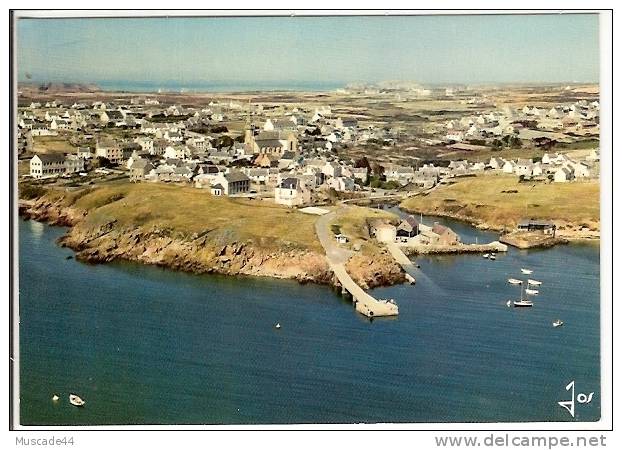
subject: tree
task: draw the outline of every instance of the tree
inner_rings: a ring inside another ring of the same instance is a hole
[[[377,163],[373,163],[371,166],[371,168],[372,174],[378,177],[382,177],[384,174],[384,167],[380,165]]]
[[[369,182],[369,186],[372,188],[380,188],[382,184],[382,183],[378,177],[371,177]]]
[[[366,156],[364,156],[361,158],[356,160],[354,164],[354,167],[357,168],[366,168],[370,170],[371,168],[369,161]]]
[[[223,136],[219,136],[216,142],[216,147],[219,149],[226,147],[231,147],[234,143],[234,141],[230,136],[224,135]]]
[[[94,169],[99,168],[109,168],[113,167],[113,165],[108,158],[107,158],[99,156],[92,160],[92,166]]]

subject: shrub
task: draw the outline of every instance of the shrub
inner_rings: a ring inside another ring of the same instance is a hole
[[[18,194],[20,199],[30,200],[42,197],[47,191],[46,189],[37,185],[23,184],[18,187]]]

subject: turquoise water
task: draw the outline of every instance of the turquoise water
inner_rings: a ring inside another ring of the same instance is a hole
[[[374,290],[379,296],[395,298],[400,306],[400,317],[368,321],[328,287],[279,280],[192,275],[129,263],[90,265],[65,258],[73,253],[54,242],[65,230],[30,221],[19,221],[21,424],[162,424],[534,421],[591,421],[599,419],[599,247],[575,244],[542,251],[512,251],[493,262],[474,255],[417,258],[421,271],[416,286],[402,285]],[[519,293],[504,280],[526,266],[534,269],[534,277],[544,282],[535,307],[527,310],[507,308],[504,301]],[[596,391],[591,404],[578,405],[575,420],[556,402],[568,399],[564,387],[575,379],[577,392]],[[81,409],[70,406],[66,398],[71,391],[80,394],[88,403]],[[550,322],[558,317],[565,321],[564,327],[553,328]],[[57,403],[50,401],[54,392],[62,398]],[[272,326],[280,321],[280,331]]]

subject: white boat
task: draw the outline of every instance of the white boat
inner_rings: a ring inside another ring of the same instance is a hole
[[[52,400],[56,402],[57,400],[58,402],[59,398],[55,393],[52,397]]]
[[[79,396],[74,394],[70,394],[69,397],[69,402],[73,405],[79,407],[80,407],[84,406],[85,402],[84,400],[79,397]]]
[[[534,289],[526,289],[525,292],[526,294],[531,295],[538,295],[539,293],[539,291]]]
[[[523,289],[524,289],[522,281],[517,280],[520,281],[521,288],[521,292],[520,299],[518,300],[514,300],[512,304],[516,307],[532,307],[534,303],[530,300],[524,298],[523,295]]]
[[[522,281],[517,279],[511,278],[509,278],[508,281],[509,283],[514,285],[518,285],[522,284]]]
[[[529,285],[538,286],[542,285],[542,282],[540,281],[529,279],[528,278],[528,283]]]
[[[509,299],[506,303],[507,308],[508,307],[511,307],[512,303],[511,299],[510,301]]]
[[[558,319],[554,321],[553,321],[552,325],[554,326],[552,327],[558,327],[563,325],[565,323],[559,319]]]
[[[486,254],[483,254],[483,258],[489,258],[490,255],[488,253],[484,253]]]
[[[532,274],[533,272],[533,270],[522,268],[521,267],[521,272],[524,274]]]
[[[491,254],[489,258],[491,260],[495,260],[496,258],[497,257],[493,254]]]
[[[280,329],[281,327],[280,323],[277,323],[275,326],[276,329]]]

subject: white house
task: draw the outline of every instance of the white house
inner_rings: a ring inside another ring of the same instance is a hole
[[[586,160],[591,161],[599,161],[599,150],[594,148],[586,158]]]
[[[533,161],[530,159],[519,158],[516,164],[515,171],[515,173],[519,176],[530,176],[532,175],[533,165]]]
[[[414,169],[411,167],[392,164],[386,166],[384,174],[388,182],[389,181],[396,181],[403,185],[409,183],[414,177]]]
[[[154,154],[154,143],[152,138],[144,136],[142,136],[135,139],[135,142],[139,144],[143,150],[149,153],[150,154]]]
[[[77,151],[77,156],[85,159],[89,159],[93,157],[90,147],[79,147]]]
[[[351,191],[355,191],[355,184],[354,179],[340,176],[340,177],[331,178],[327,183],[329,186],[339,192]]]
[[[290,207],[302,205],[309,203],[311,198],[311,193],[304,185],[300,179],[291,177],[283,179],[275,191],[275,203],[285,205]]]
[[[34,178],[38,179],[58,175],[65,173],[65,156],[62,154],[37,154],[30,159],[30,175]]]
[[[232,171],[225,174],[220,173],[214,180],[213,185],[220,184],[222,187],[222,195],[232,195],[246,193],[250,192],[250,179],[244,173],[237,171]]]
[[[516,165],[517,164],[513,161],[509,160],[506,160],[502,168],[502,171],[509,174],[514,173]]]
[[[555,171],[554,176],[554,182],[568,182],[572,180],[573,178],[573,172],[567,167],[560,167]]]
[[[505,163],[505,161],[500,158],[495,157],[491,157],[489,164],[490,167],[494,170],[501,169]]]
[[[589,178],[591,175],[591,171],[589,166],[583,162],[575,162],[570,164],[573,169],[575,178]]]
[[[164,157],[166,158],[181,159],[185,159],[191,156],[191,153],[187,146],[167,146],[164,152]]]
[[[537,162],[533,164],[532,169],[532,176],[541,176],[543,173],[543,167],[541,163],[539,162]]]
[[[326,162],[326,163],[322,168],[322,174],[323,172],[326,176],[333,177],[340,177],[342,173],[342,169],[340,165],[338,163],[334,162]]]

